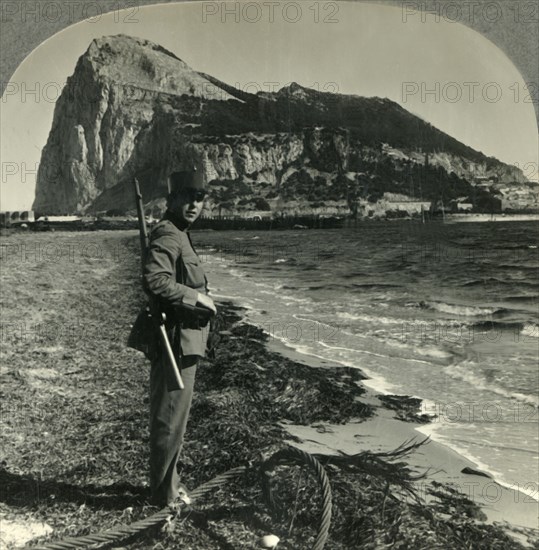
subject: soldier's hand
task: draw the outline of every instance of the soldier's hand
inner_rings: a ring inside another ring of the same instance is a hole
[[[202,306],[207,308],[212,311],[213,315],[216,315],[217,312],[216,307],[212,299],[208,296],[204,294],[200,293],[198,293],[197,305],[199,304]]]

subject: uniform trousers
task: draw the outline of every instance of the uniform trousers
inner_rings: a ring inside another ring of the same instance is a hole
[[[152,363],[150,378],[150,484],[153,503],[163,507],[172,502],[178,495],[178,481],[177,464],[182,446],[192,400],[196,372],[200,357],[195,355],[179,356],[177,360],[185,388],[168,391],[172,385],[170,370],[165,354],[161,353]]]

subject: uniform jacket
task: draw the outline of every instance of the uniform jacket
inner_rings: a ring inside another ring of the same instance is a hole
[[[200,260],[194,249],[186,226],[171,213],[167,211],[164,218],[151,230],[149,247],[145,260],[143,275],[143,283],[147,292],[157,299],[167,318],[166,325],[173,348],[177,354],[179,346],[183,355],[196,355],[204,357],[210,328],[207,319],[202,319],[194,313],[198,292],[208,294],[207,280]]]

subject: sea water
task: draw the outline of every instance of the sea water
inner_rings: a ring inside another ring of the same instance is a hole
[[[506,485],[538,498],[539,398],[538,238],[539,226],[536,222],[425,224],[412,221],[361,222],[355,228],[319,230],[195,232],[194,239],[199,254],[205,262],[211,290],[216,297],[232,298],[248,308],[247,320],[262,327],[269,335],[300,351],[359,368],[371,378],[366,384],[382,392],[415,396],[423,399],[421,412],[433,415],[432,423],[422,430],[476,462]],[[212,272],[221,286],[212,286]]]

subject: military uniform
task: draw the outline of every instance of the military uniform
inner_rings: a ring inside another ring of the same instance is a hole
[[[165,506],[178,496],[178,477],[176,468],[190,410],[196,371],[200,358],[205,356],[209,330],[209,322],[201,320],[193,311],[197,300],[197,293],[208,293],[207,280],[199,258],[194,250],[186,225],[168,210],[164,218],[151,231],[149,247],[145,261],[143,279],[144,285],[148,293],[156,298],[166,315],[166,329],[186,388],[179,389],[171,372],[166,356],[160,345],[152,361],[150,380],[150,481],[153,502]]]

